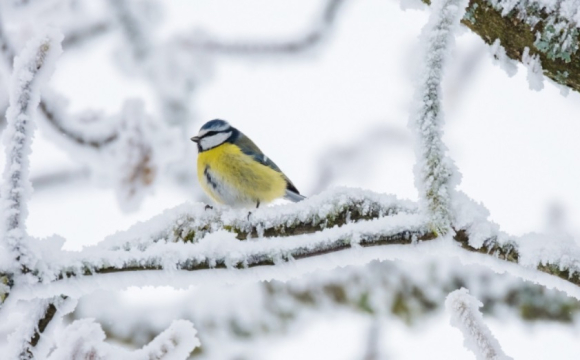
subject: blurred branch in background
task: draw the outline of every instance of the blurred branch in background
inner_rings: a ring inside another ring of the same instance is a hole
[[[381,354],[380,348],[382,327],[382,323],[380,317],[375,317],[369,321],[370,323],[367,335],[367,340],[366,344],[365,353],[361,360],[385,360],[388,358]]]
[[[102,324],[109,338],[141,346],[149,341],[175,319],[186,319],[196,324],[202,340],[200,356],[207,359],[219,357],[222,342],[245,342],[264,336],[283,336],[294,326],[312,314],[343,309],[367,315],[371,322],[390,322],[398,319],[411,326],[420,326],[430,317],[441,311],[448,293],[461,287],[466,287],[486,304],[485,311],[489,315],[500,319],[511,313],[525,321],[553,321],[576,324],[580,313],[580,302],[560,292],[515,279],[507,275],[499,275],[481,267],[463,267],[456,261],[433,259],[411,264],[375,261],[365,266],[351,266],[331,271],[321,271],[287,282],[274,281],[269,283],[239,285],[231,287],[208,286],[175,295],[169,303],[155,304],[151,302],[137,305],[129,298],[109,292],[101,292],[83,297],[73,315],[73,319],[94,318]],[[370,330],[370,343],[375,334],[374,324]]]
[[[411,146],[412,140],[408,131],[388,124],[385,120],[383,124],[375,126],[364,133],[349,144],[340,143],[331,146],[319,157],[316,178],[312,189],[310,193],[315,194],[319,193],[326,189],[332,182],[342,178],[343,176],[351,173],[354,166],[361,163],[365,164],[373,160],[368,156],[378,150],[376,149],[385,146]],[[357,167],[362,170],[356,173],[359,178],[364,178],[367,174],[364,173],[364,169],[371,169],[370,163],[368,167]]]
[[[72,48],[79,47],[99,36],[103,35],[112,30],[112,25],[110,21],[102,20],[69,29],[65,33],[65,38],[63,41],[63,47],[66,51]]]
[[[306,51],[320,43],[329,36],[338,15],[347,0],[327,0],[317,21],[313,24],[312,28],[303,36],[294,39],[283,41],[256,41],[252,42],[248,41],[236,41],[230,42],[225,40],[213,38],[209,36],[185,37],[181,39],[184,45],[192,49],[222,54],[235,55],[261,55],[292,54]]]
[[[277,53],[290,55],[309,49],[327,37],[345,0],[326,0],[320,15],[306,36],[297,39],[270,43],[266,42],[238,41],[232,44],[203,38],[199,44],[195,42],[196,34],[184,34],[173,36],[163,42],[155,41],[155,16],[158,16],[160,3],[129,0],[112,0],[104,3],[115,15],[113,19],[100,19],[83,6],[62,1],[62,6],[68,11],[57,19],[63,24],[67,36],[63,45],[70,47],[82,45],[102,34],[117,30],[121,32],[123,40],[119,47],[117,64],[125,74],[146,80],[156,97],[160,112],[155,118],[156,126],[161,129],[163,123],[183,133],[192,132],[191,127],[196,121],[193,109],[195,102],[191,97],[209,75],[214,58],[209,56],[221,53],[269,55]],[[116,116],[108,117],[101,113],[86,111],[79,114],[69,114],[66,109],[66,101],[55,94],[45,94],[38,108],[49,126],[42,126],[48,137],[90,171],[91,177],[99,183],[119,189],[123,187],[116,179],[111,177],[114,167],[107,154],[114,153],[119,154],[121,132],[125,129]],[[151,144],[145,145],[151,149],[147,158],[132,164],[139,168],[132,169],[133,173],[141,172],[141,165],[152,160],[161,160],[162,164],[154,165],[159,169],[166,165],[169,171],[149,172],[150,180],[138,184],[134,181],[122,181],[134,189],[138,187],[144,190],[152,187],[159,173],[167,173],[190,191],[199,191],[193,184],[195,180],[195,170],[187,160],[194,156],[194,147],[187,145],[187,136],[174,136],[172,143],[180,149],[175,151],[170,161],[162,160],[169,153]],[[15,51],[10,39],[4,30],[0,18],[0,43],[7,70],[10,71]],[[119,203],[124,210],[136,209],[142,196],[119,196]],[[21,11],[41,5],[37,4],[12,4]],[[128,188],[123,193],[136,194]],[[4,95],[0,92],[0,109]],[[129,177],[135,181],[143,177]],[[64,182],[71,177],[60,177]],[[197,192],[192,197],[201,198]],[[160,133],[168,133],[169,127]]]

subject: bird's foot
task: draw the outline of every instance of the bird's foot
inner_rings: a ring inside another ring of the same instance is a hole
[[[211,205],[207,204],[206,206],[205,204],[205,210],[213,210],[213,207]]]
[[[247,220],[249,221],[252,214],[251,210],[249,213],[248,211]]]

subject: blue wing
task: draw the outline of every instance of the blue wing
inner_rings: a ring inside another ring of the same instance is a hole
[[[274,170],[281,173],[286,181],[288,190],[294,193],[299,197],[303,198],[299,192],[290,180],[272,160],[262,153],[262,151],[246,136],[240,132],[238,137],[234,143],[239,146],[243,153],[253,158],[258,162],[273,169]],[[291,200],[295,201],[296,197],[292,196]]]

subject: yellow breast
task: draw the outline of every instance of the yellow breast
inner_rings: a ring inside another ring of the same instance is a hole
[[[251,157],[245,154],[236,145],[225,143],[212,149],[202,152],[198,156],[197,168],[199,181],[203,188],[216,202],[234,206],[255,206],[257,202],[266,203],[285,195],[286,183],[283,174],[257,162]]]

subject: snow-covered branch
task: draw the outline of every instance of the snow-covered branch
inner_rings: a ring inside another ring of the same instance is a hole
[[[517,62],[522,62],[524,52],[527,47],[531,55],[538,56],[541,62],[543,74],[548,77],[556,83],[573,90],[580,91],[580,63],[579,59],[580,37],[579,25],[577,12],[580,4],[575,0],[559,2],[546,2],[535,0],[520,0],[512,1],[490,0],[470,0],[466,16],[462,19],[462,23],[478,35],[488,44],[493,45],[498,39],[508,59]],[[421,0],[429,5],[431,0]]]
[[[559,245],[540,236],[515,238],[500,232],[496,225],[486,220],[488,214],[480,207],[466,200],[455,212],[463,215],[458,221],[453,243],[428,241],[436,238],[436,234],[431,231],[427,219],[417,212],[413,203],[398,200],[391,196],[362,191],[339,189],[310,198],[300,203],[254,210],[250,215],[247,211],[219,208],[207,210],[203,204],[185,204],[121,233],[115,234],[99,244],[76,253],[46,248],[43,265],[37,267],[39,277],[45,285],[28,287],[25,293],[52,297],[60,292],[77,298],[80,285],[72,291],[69,283],[80,284],[94,275],[158,270],[161,276],[180,270],[188,273],[216,269],[230,269],[241,273],[250,268],[261,267],[267,279],[287,279],[289,275],[280,266],[289,262],[341,252],[362,255],[340,265],[365,263],[375,259],[400,259],[401,245],[414,245],[409,251],[455,257],[503,271],[565,291],[572,296],[580,298],[580,250],[572,239],[560,239]],[[560,282],[538,277],[536,270],[559,277]],[[57,281],[50,286],[62,284],[44,293],[50,281]],[[377,248],[372,252],[362,252],[367,247]],[[37,246],[41,251],[45,246],[41,241]],[[389,254],[392,245],[400,245]],[[269,272],[268,267],[281,268]],[[510,262],[521,266],[508,266]]]
[[[33,120],[33,114],[40,101],[40,91],[52,73],[56,59],[61,52],[62,35],[50,30],[45,36],[31,40],[15,60],[13,74],[11,80],[10,106],[6,115],[8,124],[6,129],[3,133],[3,142],[6,148],[6,164],[3,178],[1,202],[2,215],[0,227],[0,235],[4,244],[12,253],[13,257],[23,271],[27,271],[35,266],[36,256],[27,245],[25,223],[27,215],[27,202],[32,190],[30,185],[28,157],[31,151],[31,144],[35,126]]]
[[[433,11],[427,24],[422,31],[423,51],[423,61],[415,97],[416,109],[412,114],[410,124],[414,131],[416,138],[416,146],[417,162],[415,166],[415,182],[419,191],[422,208],[429,214],[432,230],[440,234],[446,234],[451,228],[453,220],[451,211],[451,200],[452,192],[458,180],[455,167],[451,160],[446,154],[446,148],[442,141],[443,121],[441,98],[441,84],[444,65],[449,52],[449,46],[453,41],[454,32],[464,14],[467,0],[436,0],[433,5]]]
[[[196,336],[197,332],[192,323],[182,320],[174,321],[169,328],[160,334],[148,344],[139,350],[131,351],[104,342],[106,336],[100,325],[96,323],[91,319],[76,320],[66,328],[57,338],[56,350],[49,356],[47,360],[91,359],[114,360],[118,359],[135,360],[147,359],[152,360],[186,360],[190,354],[200,343]]]
[[[9,346],[6,353],[10,359],[29,360],[36,358],[34,357],[44,358],[44,356],[37,356],[39,352],[45,352],[50,346],[50,344],[43,344],[43,346],[39,346],[46,338],[49,327],[54,328],[54,320],[63,316],[73,311],[77,301],[70,300],[65,297],[59,296],[51,299],[36,299],[20,304],[20,311],[24,314],[25,318],[12,334],[9,335]],[[8,315],[4,313],[3,317],[5,320]]]
[[[484,305],[469,293],[464,287],[449,294],[446,301],[446,308],[451,314],[451,324],[460,330],[464,336],[464,345],[475,354],[477,360],[508,360],[513,358],[506,356],[499,343],[485,324],[481,313],[478,309]]]
[[[410,244],[434,238],[419,215],[400,214],[371,221],[363,221],[308,234],[274,238],[262,238],[249,241],[240,241],[233,232],[219,231],[209,234],[194,244],[161,242],[150,245],[144,249],[99,251],[95,249],[75,254],[71,253],[59,262],[49,264],[45,272],[45,279],[56,280],[85,275],[104,274],[131,271],[158,270],[173,271],[177,270],[194,271],[213,269],[245,269],[266,266],[276,266],[285,263],[351,249],[388,245]]]

